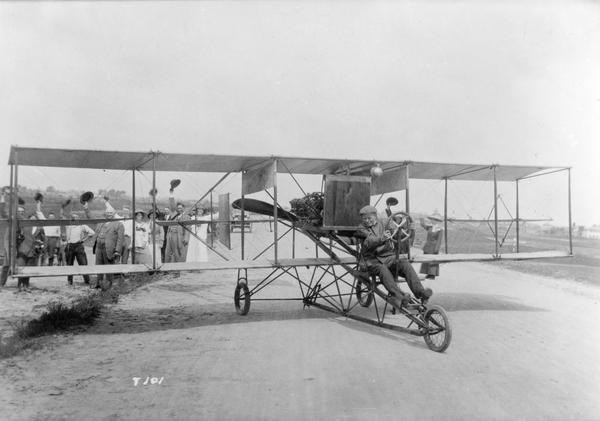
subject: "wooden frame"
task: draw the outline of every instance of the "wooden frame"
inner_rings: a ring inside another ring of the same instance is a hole
[[[360,217],[359,212],[362,207],[370,204],[371,178],[363,176],[335,175],[325,175],[324,181],[323,229],[335,230],[356,230],[360,224]]]

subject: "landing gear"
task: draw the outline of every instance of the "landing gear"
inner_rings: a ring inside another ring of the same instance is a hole
[[[445,351],[448,347],[450,343],[452,335],[449,320],[443,308],[434,304],[433,306],[428,307],[425,313],[424,320],[426,327],[424,333],[424,339],[427,345],[432,351],[441,352]]]
[[[250,294],[249,289],[247,285],[247,269],[238,269],[238,275],[237,284],[234,293],[234,303],[236,310],[237,314],[241,315],[245,315],[249,312],[250,306]]]
[[[240,315],[246,315],[250,308],[250,295],[249,290],[245,282],[238,282],[234,292],[234,301],[236,312]]]
[[[358,279],[356,287],[356,292],[355,292],[357,299],[359,303],[362,307],[368,307],[372,304],[373,298],[373,293],[371,289],[370,284],[365,282],[364,280]]]

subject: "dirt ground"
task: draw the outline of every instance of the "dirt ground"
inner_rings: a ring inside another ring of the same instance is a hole
[[[170,275],[123,296],[88,330],[46,338],[44,347],[0,362],[3,387],[0,393],[0,420],[228,419],[352,420],[373,419],[463,420],[468,419],[521,420],[600,420],[600,333],[598,329],[600,288],[591,285],[515,272],[499,266],[466,263],[443,266],[443,276],[429,283],[435,292],[432,302],[443,306],[449,314],[454,338],[446,353],[430,352],[421,338],[378,328],[289,301],[253,302],[248,316],[237,316],[232,303],[235,274],[228,271]],[[45,286],[28,294],[14,294],[11,288],[0,290],[4,327],[17,307],[40,306],[56,295],[84,293],[82,283],[69,290],[64,279],[37,279],[31,283]],[[297,286],[284,278],[265,290],[262,297],[298,295]]]

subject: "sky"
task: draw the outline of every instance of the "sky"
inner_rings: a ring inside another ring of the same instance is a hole
[[[572,167],[573,218],[578,224],[600,224],[600,171],[600,2],[584,1],[250,1],[0,2],[0,178],[9,182],[8,156],[10,145],[67,148],[318,157]],[[85,190],[100,183],[107,188],[112,175],[45,169],[23,171],[23,184]],[[181,194],[195,195],[215,179],[193,180],[194,190],[183,190]],[[555,199],[550,197],[536,203],[552,208]],[[116,183],[130,189],[130,177]],[[562,218],[567,205],[560,202]],[[536,190],[552,191],[548,186]]]

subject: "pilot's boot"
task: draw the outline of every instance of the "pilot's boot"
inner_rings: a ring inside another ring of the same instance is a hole
[[[425,288],[421,294],[420,300],[423,305],[427,304],[427,303],[432,295],[433,293],[432,289],[430,288]]]

